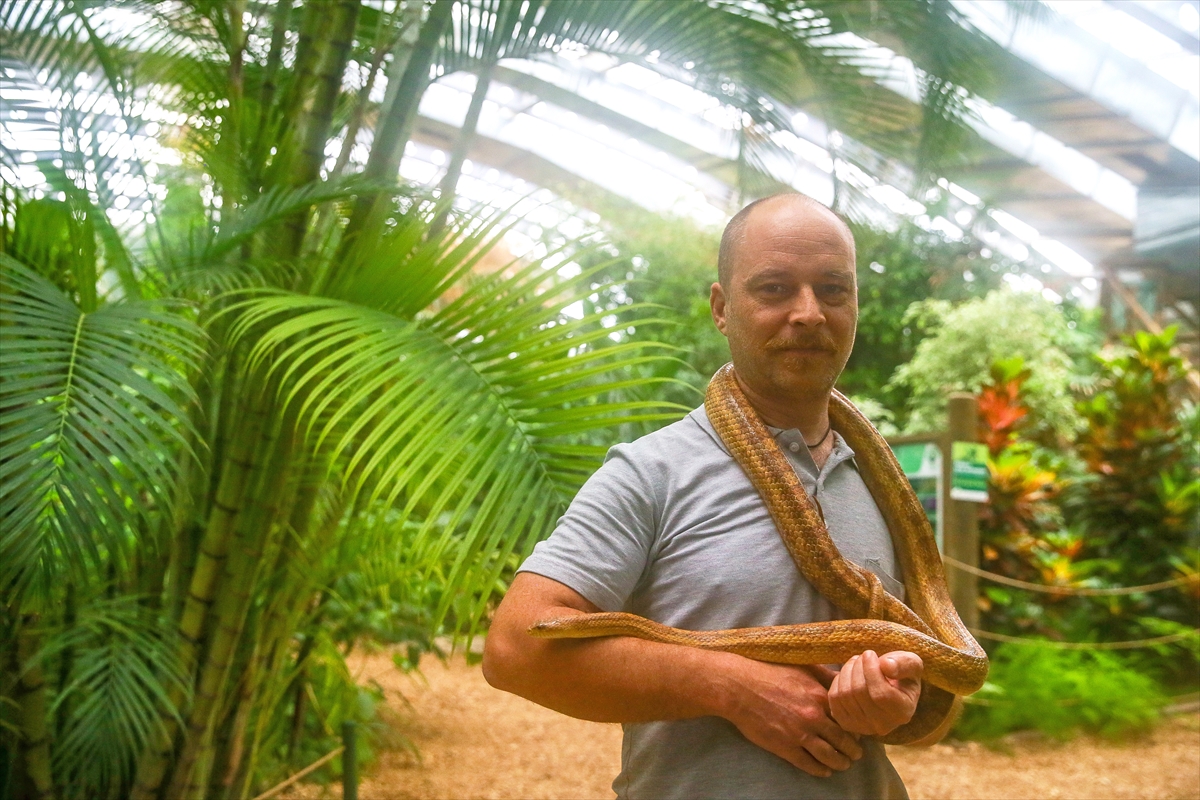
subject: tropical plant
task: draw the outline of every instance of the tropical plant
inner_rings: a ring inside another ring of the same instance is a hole
[[[980,597],[987,630],[1020,635],[1041,634],[1055,639],[1112,641],[1193,632],[1197,621],[1196,590],[1190,583],[1155,591],[1084,596],[1073,594],[1076,589],[1102,590],[1139,586],[1194,574],[1195,551],[1188,549],[1198,527],[1196,495],[1200,488],[1193,429],[1188,424],[1195,407],[1178,401],[1184,375],[1169,332],[1162,337],[1144,333],[1098,357],[1093,392],[1080,401],[1079,410],[1087,421],[1071,449],[1054,451],[1024,439],[1026,430],[1036,429],[1036,414],[1027,406],[1025,388],[1034,375],[1018,357],[995,363],[990,380],[980,390],[980,433],[991,449],[989,498],[980,515],[982,563],[991,572],[1047,587],[1037,592],[989,582]],[[1188,646],[1159,649],[1154,671],[1167,680],[1189,680],[1194,664]]]
[[[889,382],[898,367],[912,359],[920,342],[935,331],[922,323],[929,319],[915,319],[906,312],[915,303],[932,299],[955,303],[984,295],[999,284],[1000,273],[1013,267],[1012,262],[991,250],[969,233],[957,242],[936,231],[926,231],[910,220],[899,223],[894,230],[861,223],[851,218],[850,223],[856,242],[859,317],[855,348],[838,384],[843,393],[873,396],[901,420],[907,415],[908,389]],[[931,215],[937,214],[939,204],[945,204],[948,191],[930,190],[927,206]]]
[[[1118,654],[1100,651],[1056,650],[1051,644],[1045,646],[1007,645],[994,649],[990,655],[989,681],[970,703],[954,732],[958,737],[991,740],[1018,730],[1035,730],[1055,738],[1066,739],[1080,730],[1112,738],[1144,731],[1158,719],[1167,698],[1159,682],[1145,673],[1141,666]]]
[[[990,382],[981,387],[977,397],[979,406],[979,426],[980,438],[988,446],[990,457],[995,458],[1015,442],[1019,425],[1028,417],[1029,411],[1020,400],[1022,385],[1032,376],[1032,371],[1025,367],[1023,359],[1018,356],[998,361],[992,365]]]
[[[1174,351],[1174,328],[1159,335],[1139,331],[1096,357],[1101,370],[1096,392],[1080,401],[1079,410],[1088,423],[1077,444],[1086,469],[1066,498],[1066,511],[1086,532],[1090,550],[1110,562],[1110,580],[1127,585],[1138,585],[1166,579],[1177,570],[1172,565],[1187,563],[1186,550],[1200,545],[1200,433],[1195,405],[1182,399],[1185,376],[1184,363]],[[1115,623],[1126,629],[1138,630],[1137,619],[1149,616],[1195,625],[1200,617],[1197,598],[1182,590],[1132,596],[1111,604]]]
[[[917,345],[913,358],[896,370],[890,382],[895,390],[910,393],[908,431],[917,432],[944,429],[944,399],[947,391],[977,392],[990,381],[992,368],[998,361],[1019,357],[1031,375],[1022,385],[1022,402],[1029,408],[1032,420],[1024,435],[1049,446],[1072,441],[1081,421],[1072,401],[1072,388],[1087,377],[1077,365],[1093,350],[1094,337],[1073,322],[1059,307],[1037,295],[1020,292],[1004,287],[954,306],[943,300],[930,300],[911,305],[906,314],[906,324],[923,327],[931,333]]]
[[[1074,466],[1069,458],[1020,438],[1020,432],[1037,424],[1025,402],[1025,386],[1033,373],[1019,356],[998,361],[992,366],[990,378],[979,390],[979,438],[989,446],[988,501],[980,509],[981,564],[994,573],[1064,591],[1037,593],[988,582],[984,587],[979,600],[987,630],[1009,633],[1061,636],[1068,623],[1063,620],[1077,615],[1078,605],[1067,601],[1071,588],[1087,583],[1095,562],[1076,560],[1085,544],[1078,534],[1067,529],[1059,503],[1062,476]]]

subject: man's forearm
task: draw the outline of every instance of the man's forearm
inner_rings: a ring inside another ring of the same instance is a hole
[[[490,633],[482,665],[486,679],[494,686],[570,716],[599,722],[638,722],[720,715],[728,698],[726,676],[739,656],[625,637],[578,640],[537,640],[521,630]],[[562,615],[579,612],[563,607]]]
[[[497,610],[487,640],[483,662],[484,676],[492,685],[573,717],[604,722],[638,722],[720,716],[733,723],[748,740],[816,776],[848,768],[863,752],[855,739],[829,718],[826,688],[805,668],[756,662],[737,655],[623,637],[549,640],[529,636],[528,627],[541,620],[599,610],[580,595],[561,584],[536,575],[519,574]]]

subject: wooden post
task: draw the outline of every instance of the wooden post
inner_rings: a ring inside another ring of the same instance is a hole
[[[343,800],[357,800],[357,790],[358,786],[356,768],[356,724],[352,721],[345,721],[342,727],[342,733],[344,749],[342,753],[343,769]]]
[[[953,442],[978,442],[978,400],[974,395],[967,393],[953,393],[948,400],[948,421],[947,444],[943,456],[944,548],[946,555],[969,565],[979,567],[978,503],[950,499],[953,464],[951,450]],[[947,576],[951,598],[963,622],[969,627],[978,627],[979,618],[978,599],[978,577],[948,565]]]

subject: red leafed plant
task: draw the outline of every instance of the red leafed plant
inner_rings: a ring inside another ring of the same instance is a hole
[[[990,455],[994,458],[1014,441],[1018,424],[1028,415],[1029,411],[1020,398],[1022,386],[1031,374],[1021,357],[998,360],[991,368],[991,382],[982,387],[978,395],[979,409],[979,431],[983,442],[988,444]]]
[[[1017,579],[1054,586],[1070,587],[1081,579],[1080,566],[1075,560],[1084,545],[1079,537],[1066,530],[1058,504],[1060,486],[1058,468],[1031,442],[1023,441],[1019,435],[1023,424],[1029,422],[1029,409],[1023,398],[1023,386],[1032,374],[1020,357],[997,361],[991,369],[990,382],[979,390],[979,437],[989,447],[989,500],[979,511],[983,562],[986,569]],[[1018,633],[1054,633],[1045,604],[1061,601],[1066,595],[1054,592],[1021,602],[1008,590],[993,585],[979,598],[989,625]]]

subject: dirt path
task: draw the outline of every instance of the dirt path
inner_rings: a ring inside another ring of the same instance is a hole
[[[490,798],[510,800],[613,798],[610,783],[620,767],[620,726],[584,722],[565,717],[489,687],[478,670],[456,657],[446,666],[431,658],[422,663],[423,678],[400,674],[386,654],[355,658],[351,665],[362,681],[374,680],[384,689],[400,730],[420,749],[420,761],[402,750],[386,751],[360,784],[360,800],[460,800]],[[995,752],[973,743],[965,746],[939,745],[926,750],[891,749],[891,755],[914,800],[985,798],[1106,800],[1110,798],[1200,799],[1200,715],[1174,718],[1146,737],[1119,745],[1082,738],[1063,745],[1032,741],[1014,744],[1010,754]],[[303,786],[283,796],[297,800],[340,797],[340,787]]]

